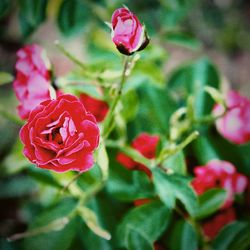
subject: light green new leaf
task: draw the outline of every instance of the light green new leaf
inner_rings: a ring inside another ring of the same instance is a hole
[[[110,240],[111,238],[111,237],[110,233],[102,228],[101,227],[98,222],[98,219],[95,213],[90,209],[86,207],[80,207],[78,210],[78,211],[80,215],[83,219],[88,227],[97,235],[107,240]]]
[[[14,78],[10,73],[4,72],[0,72],[0,86],[8,83],[12,82]]]

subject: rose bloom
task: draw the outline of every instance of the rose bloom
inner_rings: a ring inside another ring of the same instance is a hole
[[[200,195],[212,188],[224,188],[227,192],[227,198],[222,208],[227,208],[231,206],[233,202],[234,198],[234,194],[238,194],[243,193],[247,186],[247,177],[237,172],[236,169],[230,162],[218,160],[211,160],[204,166],[198,166],[194,168],[195,177],[192,182],[192,186],[193,186],[197,194]]]
[[[30,161],[38,166],[38,167],[53,170],[57,172],[62,172],[70,170],[80,171],[81,172],[90,169],[93,164],[93,152],[97,147],[99,143],[99,130],[95,118],[91,113],[87,112],[80,100],[74,96],[70,95],[61,95],[55,100],[48,100],[43,102],[31,111],[28,121],[21,129],[20,134],[20,138],[24,145],[24,154]]]
[[[224,210],[218,213],[214,216],[208,221],[202,224],[202,229],[205,236],[211,240],[215,238],[223,227],[232,222],[236,220],[236,217],[234,209],[231,206],[231,208]]]
[[[250,99],[240,95],[237,91],[229,91],[226,97],[226,103],[228,110],[224,116],[216,121],[216,127],[219,133],[225,138],[233,143],[238,144],[242,144],[246,143],[250,141]],[[224,108],[221,104],[216,104],[213,110],[213,114],[217,116],[223,114]]]
[[[112,26],[112,35],[111,33],[112,40],[115,44],[118,50],[122,53],[126,55],[130,55],[137,51],[144,49],[148,44],[149,40],[146,34],[145,27],[141,24],[136,16],[126,8],[120,8],[115,10],[112,16],[111,22]]]
[[[95,117],[97,121],[98,122],[102,122],[105,118],[108,112],[109,108],[108,104],[104,101],[94,98],[86,94],[82,93],[81,95],[80,93],[80,99],[87,111],[91,112]]]
[[[156,135],[150,135],[146,133],[142,133],[134,139],[131,146],[145,157],[149,159],[151,159],[155,158],[157,145],[160,138]],[[133,170],[139,170],[144,171],[150,178],[151,174],[151,171],[145,166],[135,161],[123,153],[119,153],[116,158],[118,162],[128,169]]]
[[[50,99],[50,93],[49,89],[50,85],[50,66],[44,50],[40,46],[33,44],[20,49],[17,53],[17,61],[15,67],[17,72],[15,81],[13,83],[14,90],[17,97],[20,103],[18,107],[17,106],[19,116],[23,119],[27,119],[31,110],[37,106],[41,102]]]

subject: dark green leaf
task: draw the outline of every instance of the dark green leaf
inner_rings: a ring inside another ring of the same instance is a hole
[[[146,237],[142,233],[137,231],[138,230],[132,229],[129,231],[128,238],[128,250],[153,250],[152,242],[151,244]]]
[[[210,189],[210,190],[204,193],[198,197],[199,205],[194,217],[198,218],[196,219],[201,219],[210,215],[220,208],[224,203],[227,196],[227,192],[225,190],[221,189]]]
[[[170,236],[170,250],[186,250],[188,246],[188,248],[190,250],[197,250],[198,248],[198,237],[196,232],[194,228],[191,224],[186,221],[181,220],[181,221],[176,222],[176,223]]]
[[[121,245],[128,247],[129,243],[135,237],[131,235],[134,232],[138,233],[150,242],[151,244],[158,239],[158,238],[162,233],[165,229],[169,221],[170,215],[170,210],[159,201],[153,201],[135,208],[131,209],[128,213],[123,219],[121,223],[118,227],[117,236]]]
[[[59,11],[58,18],[57,20],[60,31],[65,35],[72,35],[84,29],[86,25],[90,18],[91,11],[87,4],[87,0],[84,4],[84,1],[80,0],[64,0],[61,5]]]
[[[19,14],[22,32],[25,37],[30,35],[31,33],[35,31],[35,30],[41,23],[45,21],[46,17],[46,9],[48,1],[49,0],[35,0],[37,1],[29,0],[18,0],[19,6],[20,6],[20,10]]]
[[[139,107],[137,114],[134,120],[128,124],[129,132],[131,137],[134,138],[139,132],[143,131],[151,133],[161,133],[166,134],[168,130],[169,126],[169,118],[175,108],[174,102],[173,101],[167,92],[167,91],[161,88],[145,82],[139,85],[136,90],[138,95]]]
[[[9,12],[9,11],[11,8],[12,1],[10,0],[1,0],[0,3],[0,19],[4,18]]]
[[[75,229],[75,225],[76,221],[74,219],[68,223],[62,230],[58,231],[54,231],[46,233],[41,234],[33,237],[27,238],[24,241],[24,249],[49,250],[47,249],[54,250],[67,250],[70,245],[76,233]],[[65,217],[70,214],[71,211],[75,208],[76,204],[75,200],[69,199],[65,199],[59,203],[55,206],[47,210],[36,218],[32,224],[31,224],[29,229],[32,229],[44,226],[48,224],[57,219]]]
[[[206,58],[202,58],[194,62],[181,67],[174,72],[170,77],[168,81],[167,86],[175,92],[179,92],[180,97],[179,102],[182,103],[186,99],[188,95],[193,95],[195,99],[194,104],[194,108],[195,108],[194,112],[197,117],[199,117],[210,113],[214,103],[210,96],[205,92],[204,87],[209,86],[216,88],[220,87],[219,86],[219,76],[215,67],[210,61],[210,60]]]
[[[180,200],[190,215],[194,215],[197,209],[197,199],[195,194],[193,190],[190,185],[190,181],[187,177],[175,174],[169,175],[164,172],[160,169],[156,167],[153,171],[153,181],[157,192],[160,198],[168,208],[174,208],[175,206],[176,199]]]
[[[231,244],[234,244],[235,241],[237,241],[238,237],[243,236],[243,237],[246,236],[249,240],[249,237],[246,230],[248,225],[247,224],[247,223],[237,221],[232,223],[231,223],[224,227],[219,234],[215,239],[213,242],[213,249],[216,250],[220,250],[237,249],[241,250],[244,249],[248,249],[246,248],[241,248],[239,245],[235,248],[230,248]],[[249,227],[248,230],[249,232]]]

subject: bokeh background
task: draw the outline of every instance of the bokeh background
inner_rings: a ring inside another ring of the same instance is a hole
[[[27,43],[38,43],[46,49],[57,76],[63,76],[72,70],[74,64],[69,60],[56,48],[54,41],[59,40],[66,48],[80,59],[86,62],[91,61],[92,65],[105,59],[114,63],[116,59],[109,56],[107,52],[114,52],[115,48],[110,41],[110,32],[104,21],[110,21],[113,10],[125,4],[145,22],[152,44],[161,44],[161,49],[152,52],[163,60],[163,77],[158,80],[165,82],[169,73],[183,63],[192,59],[198,58],[202,55],[208,56],[218,68],[224,88],[231,86],[250,98],[250,2],[246,0],[139,0],[132,1],[102,0],[0,0],[0,72],[8,72],[14,76],[15,72],[16,51]],[[2,188],[6,183],[0,182],[0,235],[4,237],[14,232],[25,230],[27,226],[19,212],[19,207],[24,201],[25,197],[30,195],[30,187],[32,183],[25,184],[21,181],[10,188],[18,190],[16,196],[1,192]],[[22,164],[22,156],[16,158],[6,157],[12,149],[18,136],[19,127],[0,116],[0,160],[1,168],[0,177],[4,173],[6,166],[15,168]],[[11,80],[10,83],[0,85],[0,109],[15,114],[17,102],[12,89]],[[154,74],[157,82],[157,71],[149,72]]]

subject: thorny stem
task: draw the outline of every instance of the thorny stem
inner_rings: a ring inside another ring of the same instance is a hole
[[[116,94],[115,98],[112,103],[108,114],[103,125],[103,138],[107,138],[110,133],[112,130],[112,124],[114,116],[114,113],[118,103],[121,97],[124,84],[126,79],[128,67],[129,65],[129,57],[126,56],[125,59],[123,70],[120,83],[119,84],[117,95]]]

